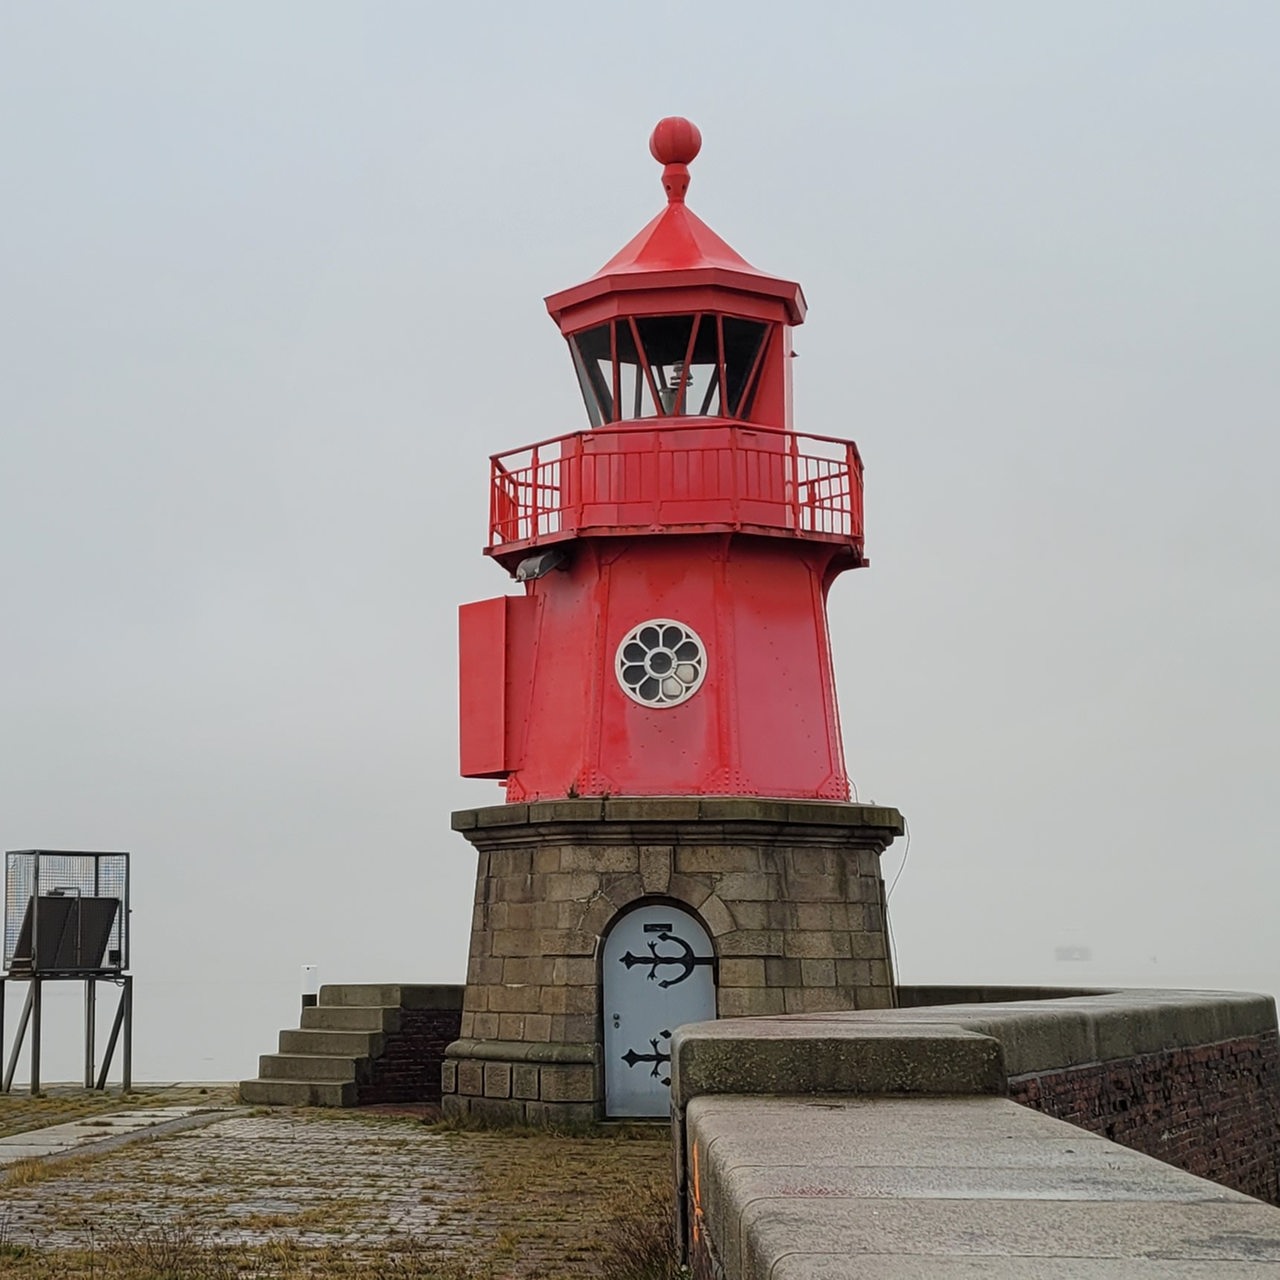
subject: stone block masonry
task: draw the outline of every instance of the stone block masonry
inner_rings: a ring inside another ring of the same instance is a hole
[[[877,806],[735,797],[676,798],[577,799],[463,811],[454,815],[454,827],[477,849],[478,865],[468,974],[459,1041],[448,1049],[443,1088],[445,1114],[468,1114],[498,1121],[572,1123],[603,1117],[600,942],[621,913],[644,903],[671,902],[697,915],[713,942],[719,1018],[893,1007],[894,995],[879,857],[904,828],[898,811]]]

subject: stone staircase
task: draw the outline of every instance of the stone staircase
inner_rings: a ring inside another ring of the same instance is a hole
[[[458,1037],[464,987],[396,984],[342,984],[322,986],[316,1006],[302,1009],[300,1028],[279,1033],[279,1052],[260,1056],[258,1078],[240,1082],[241,1101],[256,1105],[351,1107],[374,1102],[439,1102],[444,1047]]]

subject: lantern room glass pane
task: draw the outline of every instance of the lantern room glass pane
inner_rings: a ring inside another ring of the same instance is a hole
[[[619,368],[619,394],[618,417],[622,419],[635,419],[657,416],[658,410],[645,373],[645,361],[637,348],[630,320],[623,319],[615,322],[617,356]]]
[[[721,370],[719,332],[719,318],[713,314],[703,314],[698,319],[691,357],[686,364],[684,372],[685,389],[681,397],[681,413],[690,416],[718,416],[723,412],[721,390]]]
[[[569,337],[569,344],[591,426],[597,427],[614,418],[612,387],[612,365],[610,343],[610,326],[606,324]]]
[[[728,411],[732,416],[743,418],[749,415],[759,377],[759,356],[769,327],[767,323],[730,317],[723,319],[725,367]]]
[[[689,411],[684,407],[687,397],[685,364],[690,351],[690,342],[697,316],[686,315],[637,318],[636,324],[647,368],[646,382],[651,393],[655,390],[662,415],[683,415]]]

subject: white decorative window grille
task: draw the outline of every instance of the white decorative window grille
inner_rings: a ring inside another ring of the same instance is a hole
[[[705,648],[699,636],[688,625],[669,619],[653,619],[641,624],[628,633],[619,645],[616,656],[616,671],[619,682],[627,696],[640,704],[652,707],[671,707],[686,701],[698,690],[705,676],[706,660]]]

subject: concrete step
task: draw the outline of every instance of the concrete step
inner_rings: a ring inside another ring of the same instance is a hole
[[[357,1086],[354,1081],[257,1079],[242,1081],[240,1085],[241,1102],[251,1105],[284,1106],[350,1107],[357,1104]]]
[[[401,1023],[400,1009],[371,1006],[315,1006],[302,1009],[301,1026],[304,1030],[340,1031],[372,1031],[393,1032],[399,1030]]]
[[[460,985],[424,984],[327,984],[321,986],[318,998],[318,1006],[334,1006],[357,1007],[379,1006],[421,1009],[461,1009],[464,988]]]
[[[349,1057],[294,1054],[273,1054],[259,1056],[259,1078],[302,1081],[361,1081],[369,1078],[371,1072],[368,1059],[354,1059]]]
[[[385,1040],[383,1033],[376,1031],[340,1031],[300,1029],[282,1031],[279,1036],[279,1053],[284,1054],[294,1054],[349,1057],[354,1058],[377,1056],[383,1052]]]
[[[371,1006],[398,1007],[401,1003],[401,984],[323,984],[320,989],[318,1001],[320,1006],[346,1006],[367,1007]]]

